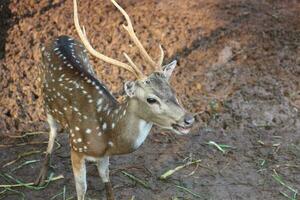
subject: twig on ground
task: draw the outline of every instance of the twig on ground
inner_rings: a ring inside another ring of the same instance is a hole
[[[284,196],[290,200],[297,200],[297,197],[298,191],[285,183],[282,178],[276,171],[277,170],[273,169],[274,174],[272,176],[277,182],[286,188],[293,193],[293,196],[291,197],[287,194],[281,191],[280,193]]]
[[[66,200],[66,186],[64,186],[63,189],[63,191],[57,194],[50,198],[50,200],[54,200],[55,199],[59,196],[60,196],[64,197],[61,199]]]
[[[124,171],[121,171],[124,175],[135,181],[140,184],[144,187],[148,189],[149,188],[149,184],[134,176]]]
[[[5,174],[3,175],[15,181],[16,183],[17,184],[12,184],[0,185],[0,188],[9,188],[22,187],[26,187],[30,189],[38,190],[43,189],[47,187],[49,183],[58,180],[63,179],[64,177],[63,175],[55,176],[57,177],[53,177],[52,178],[53,174],[51,174],[49,179],[44,182],[48,183],[44,186],[34,186],[34,184],[33,182],[27,183],[25,183],[15,178],[8,174]]]
[[[21,168],[27,165],[28,165],[41,161],[39,160],[30,160],[23,162],[23,163],[16,167],[10,170],[10,172],[12,172],[16,171],[16,170]]]
[[[41,131],[37,132],[32,132],[26,133],[22,135],[6,135],[7,137],[12,138],[23,138],[29,136],[40,135],[41,134],[45,134],[48,132],[44,132]]]
[[[0,199],[2,199],[7,196],[9,195],[5,195],[5,193],[10,191],[11,192],[21,196],[21,199],[24,200],[25,198],[25,194],[24,193],[10,188],[8,188],[4,189],[4,190],[0,192],[0,195],[4,195],[5,196],[0,196]]]
[[[213,141],[210,141],[206,144],[214,146],[224,154],[226,153],[226,149],[231,148],[235,148],[231,146],[230,145],[222,144],[217,144],[217,143]]]
[[[19,154],[18,154],[17,158],[3,165],[2,168],[6,167],[15,163],[19,160],[23,158],[34,154],[41,153],[41,151],[28,151],[30,152],[26,152]]]
[[[135,196],[132,196],[130,200],[135,200]]]
[[[177,166],[176,168],[169,170],[161,175],[160,178],[160,179],[164,180],[166,179],[177,171],[183,168],[193,164],[201,162],[201,160],[197,160],[193,161],[190,161],[183,165]]]
[[[189,189],[179,185],[175,185],[176,187],[183,190],[187,192],[195,197],[203,199],[203,197],[199,194],[195,193]]]
[[[61,148],[62,146],[56,139],[55,142],[57,144],[57,148],[54,150],[57,150]]]
[[[5,148],[16,147],[20,146],[35,145],[48,144],[48,142],[46,141],[44,142],[29,142],[14,144],[0,144],[0,148]]]

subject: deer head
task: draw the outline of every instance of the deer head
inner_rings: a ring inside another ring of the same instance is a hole
[[[137,79],[134,81],[125,82],[124,89],[129,101],[135,108],[136,115],[145,121],[153,123],[163,128],[171,130],[178,134],[187,134],[190,130],[194,121],[193,115],[187,112],[179,103],[174,92],[169,83],[169,80],[177,62],[175,61],[163,66],[164,52],[160,44],[159,46],[160,56],[157,62],[154,61],[147,52],[135,34],[131,21],[128,15],[122,7],[115,1],[111,0],[116,7],[123,15],[127,21],[127,25],[123,25],[124,28],[128,33],[134,43],[138,48],[148,67],[156,68],[154,72],[147,76],[143,74],[137,66],[126,53],[123,53],[129,64],[124,63],[106,56],[95,50],[88,41],[85,30],[80,28],[78,16],[77,5],[76,0],[74,0],[74,20],[75,26],[81,40],[88,51],[94,56],[110,64],[123,68],[134,74]]]
[[[138,80],[125,83],[125,91],[127,95],[130,99],[130,101],[134,102],[136,107],[141,109],[136,109],[136,113],[138,116],[146,121],[151,122],[165,129],[169,129],[173,131],[178,134],[184,134],[188,133],[194,121],[194,117],[190,113],[186,112],[184,108],[180,105],[173,90],[170,85],[168,81],[172,72],[176,65],[176,61],[173,62],[163,67],[161,71],[154,72],[142,80]]]

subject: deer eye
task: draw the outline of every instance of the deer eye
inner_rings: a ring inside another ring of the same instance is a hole
[[[150,80],[145,80],[145,82],[144,83],[149,85],[150,84]]]
[[[147,102],[150,104],[158,103],[157,102],[157,100],[153,98],[147,98]]]

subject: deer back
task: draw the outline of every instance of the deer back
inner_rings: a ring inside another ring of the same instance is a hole
[[[105,151],[106,145],[99,146],[99,144],[106,144],[109,139],[109,134],[102,134],[109,128],[108,126],[112,123],[110,115],[113,109],[117,107],[118,103],[112,95],[106,88],[104,84],[97,79],[92,67],[89,62],[88,57],[84,48],[79,42],[67,36],[61,36],[51,43],[47,45],[42,54],[44,65],[42,72],[43,88],[44,99],[47,113],[51,114],[56,120],[70,132],[70,142],[73,150],[80,152],[89,152],[91,154],[98,154]]]

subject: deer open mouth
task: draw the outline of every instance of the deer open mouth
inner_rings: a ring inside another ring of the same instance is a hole
[[[190,132],[191,128],[191,126],[182,126],[178,124],[172,124],[172,128],[178,133],[179,132],[181,134],[188,134]]]

